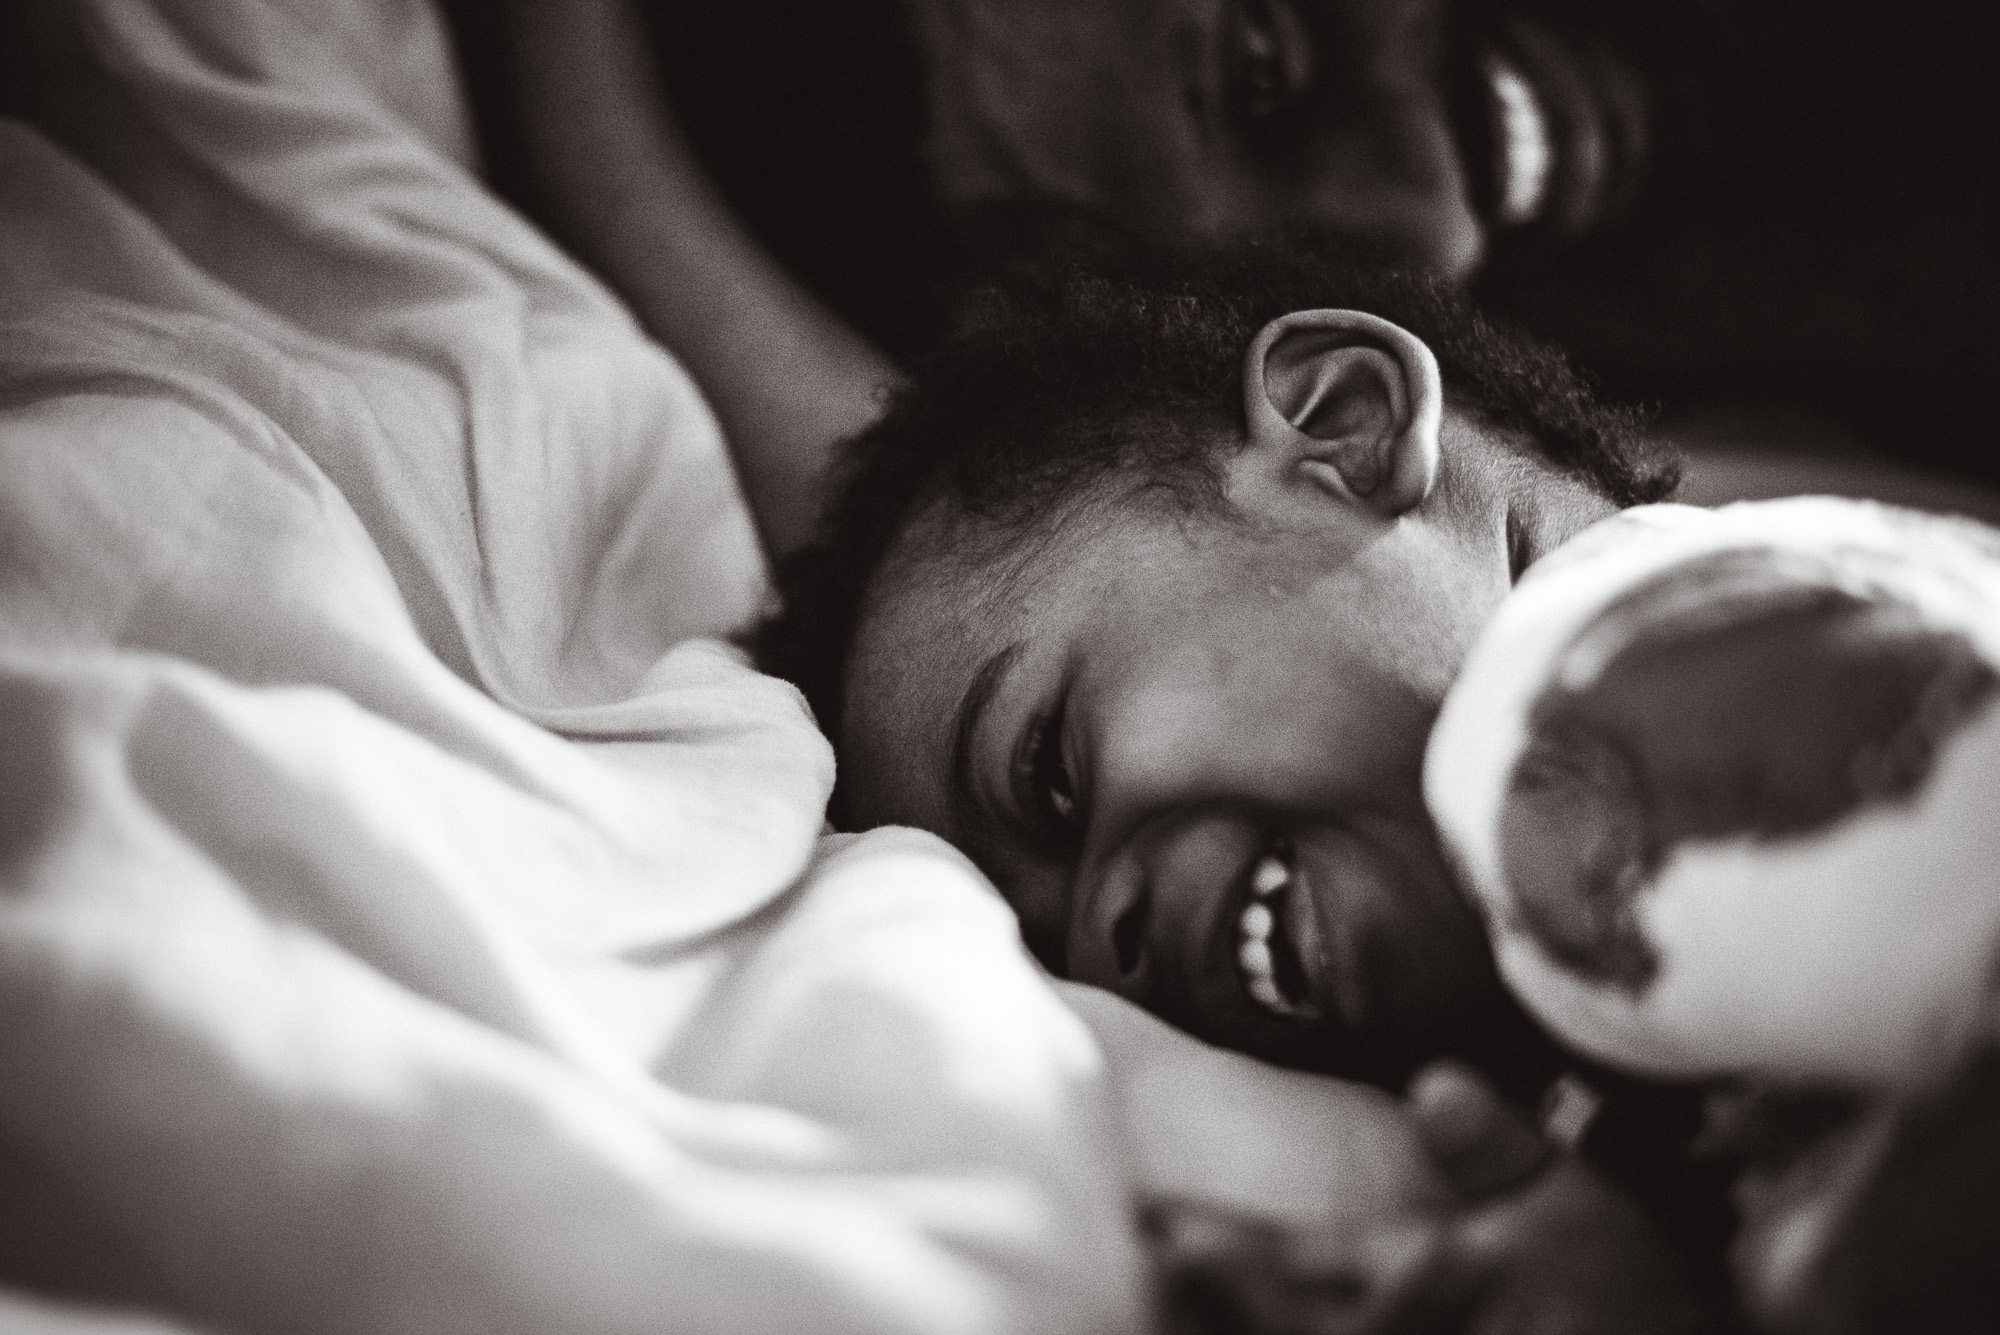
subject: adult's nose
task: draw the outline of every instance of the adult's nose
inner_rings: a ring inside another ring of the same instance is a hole
[[[1469,277],[1485,257],[1486,229],[1473,207],[1463,167],[1441,112],[1418,111],[1361,129],[1332,146],[1295,207],[1300,219],[1316,228],[1359,237],[1453,282]]]
[[[1473,207],[1467,174],[1439,78],[1440,36],[1446,20],[1442,0],[1350,0],[1342,6],[1342,54],[1324,77],[1340,84],[1339,93],[1323,101],[1318,124],[1305,145],[1296,210],[1309,223],[1365,238],[1450,280],[1464,279],[1479,265],[1485,251],[1485,228]]]

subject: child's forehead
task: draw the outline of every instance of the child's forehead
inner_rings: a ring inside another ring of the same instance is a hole
[[[868,586],[848,655],[839,753],[859,810],[883,803],[883,818],[941,828],[910,814],[916,809],[942,820],[924,787],[937,785],[953,743],[953,722],[982,666],[1011,645],[1031,645],[1039,662],[1062,660],[1079,640],[1102,628],[1106,601],[1126,594],[1126,604],[1159,602],[1178,584],[1169,552],[1186,538],[1137,507],[1078,510],[1067,521],[1010,525],[935,501],[900,534]]]

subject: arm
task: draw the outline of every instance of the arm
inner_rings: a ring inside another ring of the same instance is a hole
[[[1634,1206],[1573,1156],[1561,1153],[1469,1072],[1441,1062],[1420,1073],[1402,1107],[1435,1167],[1450,1184],[1456,1199],[1445,1207],[1329,1226],[1276,1228],[1265,1222],[1186,1212],[1170,1217],[1155,1247],[1171,1293],[1194,1299],[1202,1315],[1176,1326],[1172,1335],[1211,1335],[1216,1331],[1329,1335],[1490,1335],[1695,1335],[1707,1326],[1672,1257]]]
[[[1288,1071],[1199,1042],[1108,992],[1058,983],[1065,1000],[1094,1032],[1111,1070],[1139,1198],[1145,1202],[1169,1335],[1294,1331],[1323,1335],[1403,1335],[1433,1331],[1527,1331],[1539,1335],[1688,1335],[1702,1320],[1669,1255],[1634,1206],[1572,1155],[1562,1154],[1469,1072],[1443,1064],[1425,1069],[1405,1100],[1349,1082]]]
[[[547,226],[621,291],[653,333],[687,366],[718,415],[767,549],[780,556],[811,539],[836,446],[874,421],[896,368],[776,267],[730,213],[684,143],[662,94],[642,26],[627,0],[507,0],[503,17],[530,170]]]
[[[1108,991],[1075,983],[1055,983],[1065,1002],[1091,1028],[1105,1056],[1118,1102],[1137,1191],[1142,1197],[1254,1214],[1275,1222],[1312,1227],[1336,1218],[1375,1218],[1442,1207],[1451,1199],[1449,1189],[1434,1169],[1416,1126],[1396,1099],[1378,1088],[1279,1068],[1240,1053],[1208,1045]]]

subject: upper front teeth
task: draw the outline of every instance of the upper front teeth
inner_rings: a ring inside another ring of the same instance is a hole
[[[1300,1005],[1287,999],[1278,985],[1272,946],[1273,937],[1282,930],[1274,900],[1292,883],[1292,869],[1278,856],[1266,853],[1254,867],[1250,881],[1251,897],[1240,915],[1238,959],[1249,995],[1263,1008],[1281,1016],[1311,1018],[1318,1012],[1309,1005]]]
[[[1275,923],[1275,918],[1268,904],[1260,899],[1253,899],[1246,907],[1241,918],[1241,925],[1245,939],[1267,940]]]

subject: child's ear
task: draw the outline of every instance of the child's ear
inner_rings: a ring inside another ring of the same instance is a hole
[[[1302,480],[1330,495],[1391,518],[1415,507],[1428,496],[1436,480],[1443,412],[1443,386],[1435,357],[1421,340],[1380,317],[1349,310],[1317,310],[1291,313],[1267,324],[1246,352],[1242,380],[1248,446],[1233,464],[1232,489],[1245,498],[1274,485],[1282,490]]]

